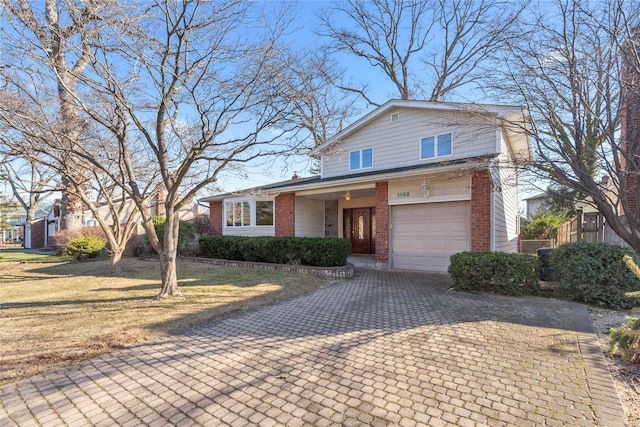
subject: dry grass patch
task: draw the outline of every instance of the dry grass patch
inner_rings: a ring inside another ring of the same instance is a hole
[[[328,281],[305,275],[287,272],[221,267],[198,263],[178,262],[179,286],[186,296],[154,300],[153,297],[160,291],[159,267],[156,261],[143,261],[129,258],[123,260],[123,276],[109,277],[107,261],[77,262],[44,265],[35,263],[0,263],[1,322],[0,327],[0,385],[57,367],[71,364],[119,348],[185,330],[191,327],[279,300],[288,298],[327,285]]]

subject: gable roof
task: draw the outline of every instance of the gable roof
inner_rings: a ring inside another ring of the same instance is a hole
[[[392,99],[360,118],[332,137],[325,143],[313,149],[310,155],[320,155],[326,150],[366,126],[374,120],[396,108],[408,108],[421,109],[427,111],[446,111],[469,112],[497,117],[504,120],[504,126],[506,130],[507,138],[510,142],[514,152],[529,158],[531,153],[529,139],[524,130],[528,129],[528,114],[526,109],[520,106],[489,104],[465,103],[433,102],[429,101]]]

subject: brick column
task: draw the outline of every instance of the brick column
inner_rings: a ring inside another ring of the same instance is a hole
[[[491,178],[488,170],[477,172],[472,176],[471,205],[471,250],[476,251],[489,251],[491,248],[491,195],[492,187]]]
[[[275,236],[295,236],[295,193],[284,193],[275,197]]]
[[[222,235],[223,219],[223,201],[217,201],[215,202],[210,202],[210,226],[209,235]]]
[[[376,267],[381,268],[388,268],[389,264],[389,235],[390,227],[389,220],[388,187],[388,182],[377,182],[375,190],[376,192],[376,203],[375,207],[376,221],[375,252]]]

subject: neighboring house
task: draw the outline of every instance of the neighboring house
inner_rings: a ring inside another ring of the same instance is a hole
[[[60,208],[58,204],[54,204],[47,213],[47,217],[40,220],[33,221],[30,225],[29,230],[30,240],[25,239],[25,247],[40,248],[56,245],[56,234],[60,232]],[[178,213],[181,220],[190,220],[196,217],[197,215],[208,214],[208,209],[194,201],[188,204]],[[85,227],[99,227],[98,221],[90,210],[85,210],[83,213],[82,222]],[[152,214],[161,216],[165,214],[164,207],[164,203],[157,197],[151,208]],[[109,223],[112,223],[111,213],[108,205],[103,205],[98,207],[98,214]],[[135,204],[132,200],[126,199],[123,214],[127,217],[136,211]],[[139,238],[145,234],[144,230],[139,220],[130,240]]]
[[[15,202],[13,209],[5,212],[7,218],[11,225],[10,227],[2,230],[2,234],[0,237],[3,242],[23,243],[25,239],[29,237],[27,223],[27,214],[25,208]],[[48,213],[49,207],[44,207],[36,210],[34,215],[36,220],[45,217]]]
[[[545,193],[540,193],[542,194],[535,195],[525,199],[524,200],[526,204],[526,220],[532,220],[534,215],[539,212],[545,212],[549,201],[549,196]]]
[[[530,144],[524,128],[527,118],[525,109],[514,106],[445,103],[405,100],[391,100],[358,120],[312,152],[321,159],[322,176],[293,179],[232,194],[215,195],[201,200],[210,203],[210,233],[216,235],[332,236],[351,239],[353,254],[375,254],[376,267],[446,272],[451,254],[468,250],[516,252],[519,231],[517,177],[514,159],[530,157]]]
[[[21,211],[17,203],[2,200],[0,203],[0,243],[14,243],[22,239],[22,235],[21,227],[25,216],[24,210]]]

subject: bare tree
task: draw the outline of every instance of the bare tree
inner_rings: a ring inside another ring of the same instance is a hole
[[[320,16],[322,27],[319,33],[329,39],[328,49],[332,52],[345,52],[366,60],[371,66],[380,68],[389,80],[396,88],[401,99],[425,97],[432,101],[440,101],[452,95],[455,90],[477,81],[483,74],[481,67],[491,57],[490,53],[501,47],[505,41],[512,37],[512,28],[522,10],[516,3],[497,0],[374,0],[370,1],[347,0],[335,2],[331,8]],[[369,103],[377,105],[363,89],[350,89],[364,96]]]
[[[16,158],[4,164],[4,175],[9,183],[14,197],[26,211],[26,222],[34,221],[37,210],[44,200],[55,191],[55,180],[58,174],[53,168],[39,163],[32,159]]]
[[[87,147],[79,142],[73,145],[73,157],[80,159],[125,190],[128,197],[136,203],[151,244],[160,256],[162,287],[158,298],[179,294],[176,271],[179,210],[196,197],[199,192],[217,181],[221,173],[230,167],[245,164],[260,157],[288,151],[291,147],[284,143],[278,144],[278,138],[289,131],[288,121],[283,120],[290,110],[283,95],[287,90],[275,76],[280,72],[277,51],[277,41],[287,21],[275,11],[265,21],[259,4],[237,0],[214,2],[159,0],[147,9],[138,11],[137,20],[125,32],[115,31],[102,33],[91,62],[91,78],[82,80],[84,90],[79,92],[83,115],[108,132],[110,144]],[[159,241],[152,223],[149,199],[160,190],[165,194],[166,218],[163,241]],[[268,28],[262,25],[266,21],[274,25]]]
[[[75,98],[79,79],[86,67],[91,56],[90,41],[99,30],[102,20],[101,15],[110,15],[106,11],[113,2],[101,1],[46,0],[39,8],[25,0],[1,0],[1,12],[4,25],[1,31],[6,62],[3,67],[3,76],[26,95],[42,99],[46,97],[49,105],[48,115],[55,115],[60,135],[68,135],[69,140],[61,139],[60,142],[68,146],[78,139],[82,126]],[[82,226],[81,218],[83,209],[81,200],[63,188],[63,205],[61,225],[63,229],[76,229]],[[63,184],[71,185],[67,176],[62,176]],[[73,170],[73,174],[79,174],[83,171]]]
[[[277,85],[281,87],[283,96],[287,97],[287,102],[289,109],[285,119],[293,129],[297,129],[299,133],[288,136],[297,140],[296,146],[305,151],[325,143],[329,138],[343,129],[349,119],[356,115],[359,111],[356,106],[357,98],[353,93],[341,89],[338,84],[344,70],[337,62],[321,51],[295,51],[287,50],[282,53],[279,68],[280,72],[273,77],[278,80]]]
[[[7,90],[3,94],[5,101],[0,107],[0,118],[8,129],[0,135],[0,152],[30,167],[32,179],[20,178],[17,170],[9,163],[5,166],[16,196],[23,205],[35,206],[40,195],[52,190],[61,189],[59,177],[66,177],[64,191],[81,203],[83,212],[88,209],[101,227],[108,244],[110,258],[109,273],[116,275],[122,273],[120,261],[133,230],[140,218],[136,206],[127,200],[127,195],[118,184],[123,181],[122,175],[118,181],[112,179],[83,158],[90,151],[114,176],[123,172],[117,167],[118,152],[109,139],[104,139],[104,132],[99,132],[87,122],[79,141],[70,140],[67,134],[61,134],[54,117],[52,122],[47,121],[46,102],[33,98],[19,98],[24,92]],[[82,227],[68,231],[81,232]],[[73,147],[84,147],[81,151]]]
[[[540,11],[536,19],[522,24],[524,37],[511,43],[509,55],[504,59],[505,74],[498,78],[494,88],[510,99],[524,103],[531,113],[530,134],[536,153],[535,162],[528,166],[535,174],[581,193],[598,209],[615,232],[637,251],[640,251],[640,219],[633,201],[640,200],[637,185],[629,187],[628,182],[640,173],[638,129],[627,126],[621,130],[622,111],[628,107],[626,122],[636,123],[640,105],[638,39],[633,30],[640,15],[637,3],[614,0],[590,3],[568,0],[557,0],[553,10],[547,4],[544,11]],[[634,96],[622,97],[626,92]]]

